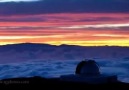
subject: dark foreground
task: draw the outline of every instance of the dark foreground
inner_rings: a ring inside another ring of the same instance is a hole
[[[129,90],[129,83],[117,82],[111,82],[100,84],[92,84],[82,83],[72,82],[60,81],[60,79],[58,78],[48,78],[50,79],[39,77],[33,77],[29,78],[19,78],[5,79],[0,81],[0,85],[8,87],[9,86],[20,86],[25,87],[23,86],[39,87],[44,88],[44,90],[58,90],[56,89],[61,90],[73,90],[77,89],[84,90],[90,89],[90,90],[94,89],[98,90],[99,89],[106,90],[104,89],[113,90],[111,89],[116,90],[116,89],[120,90],[118,89],[124,90],[128,88]]]

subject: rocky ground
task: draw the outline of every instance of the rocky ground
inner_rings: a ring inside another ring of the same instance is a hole
[[[96,84],[80,83],[74,82],[62,81],[58,78],[48,78],[50,79],[39,77],[35,76],[37,77],[23,78],[19,78],[5,79],[0,81],[0,85],[8,87],[9,86],[23,86],[21,87],[25,86],[36,87],[40,87],[44,89],[45,90],[58,90],[56,89],[61,90],[74,90],[76,89],[81,90],[85,90],[89,89],[87,90],[98,89],[96,90],[100,89],[105,90],[105,89],[112,90],[117,90],[115,89],[121,90],[119,89],[124,90],[125,88],[129,88],[129,84],[128,83],[124,83],[119,81],[115,82],[109,82],[101,84]]]

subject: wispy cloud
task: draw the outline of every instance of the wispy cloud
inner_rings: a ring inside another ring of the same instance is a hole
[[[57,28],[64,29],[116,29],[125,28],[129,28],[129,23],[124,23],[126,24],[104,24],[90,25],[76,25],[64,27],[59,27]]]
[[[36,1],[40,1],[38,0],[0,0],[0,2],[29,2]]]

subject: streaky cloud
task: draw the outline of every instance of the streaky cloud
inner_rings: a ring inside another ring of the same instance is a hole
[[[0,2],[29,2],[36,1],[40,1],[38,0],[0,0]]]
[[[90,29],[94,30],[95,29],[96,30],[101,29],[99,30],[111,29],[115,29],[113,30],[120,29],[120,30],[123,29],[128,30],[129,28],[129,23],[122,23],[120,24],[101,24],[87,25],[75,25],[63,26],[57,25],[59,26],[0,26],[0,31],[3,30],[1,31],[6,30],[11,30],[15,31],[22,30],[27,30],[31,31],[38,30],[43,30],[48,29],[46,30],[50,30],[54,29],[52,30],[59,29],[63,29],[68,30],[66,29],[73,30],[78,29],[76,30],[81,29],[85,29],[89,30]]]
[[[129,23],[124,23],[126,24],[104,24],[90,25],[75,25],[64,27],[59,27],[57,28],[64,29],[104,29],[109,28],[107,29],[111,28],[114,29],[125,28],[129,28]]]

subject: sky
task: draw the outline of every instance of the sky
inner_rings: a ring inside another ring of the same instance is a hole
[[[0,0],[0,45],[12,44],[19,43],[27,43],[25,42],[34,43],[45,43],[55,45],[67,44],[70,45],[91,46],[101,46],[105,45],[114,46],[129,46],[129,0]]]

